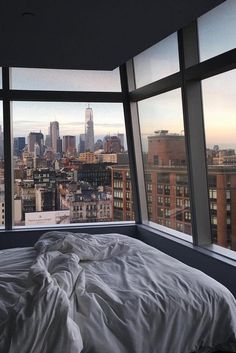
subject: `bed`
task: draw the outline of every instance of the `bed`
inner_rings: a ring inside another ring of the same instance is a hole
[[[236,302],[233,296],[225,287],[196,269],[187,266],[175,259],[135,239],[120,234],[94,235],[54,231],[46,233],[38,240],[33,248],[23,248],[4,250],[0,252],[0,353],[189,353],[205,353],[219,351],[236,352]]]

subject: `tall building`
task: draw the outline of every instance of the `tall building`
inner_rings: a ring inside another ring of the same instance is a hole
[[[132,191],[130,173],[129,166],[121,166],[117,165],[111,167],[112,179],[112,198],[113,202],[112,213],[112,217],[114,221],[129,221],[134,220],[134,215],[132,195]]]
[[[14,156],[20,156],[23,151],[23,150],[25,146],[25,137],[18,137],[14,138]]]
[[[30,132],[28,138],[28,150],[30,153],[34,153],[35,144],[38,144],[40,148],[40,155],[42,155],[43,151],[44,139],[44,135],[40,132]]]
[[[51,144],[52,150],[55,154],[56,153],[58,152],[57,147],[58,147],[57,145],[57,141],[59,137],[59,123],[56,121],[52,121],[54,122],[50,122],[50,130]]]
[[[93,152],[94,150],[94,130],[93,113],[93,109],[88,106],[85,111],[85,151],[88,151]]]
[[[63,136],[62,147],[62,149],[64,153],[72,155],[76,153],[76,138],[75,136],[65,135],[67,136]]]
[[[104,152],[107,153],[120,153],[122,149],[120,140],[118,136],[112,136],[108,138],[107,138],[104,143]]]
[[[84,153],[85,151],[85,134],[80,134],[79,145],[79,151],[80,153]]]
[[[121,148],[125,149],[124,148],[124,133],[118,133],[117,136],[120,140]]]

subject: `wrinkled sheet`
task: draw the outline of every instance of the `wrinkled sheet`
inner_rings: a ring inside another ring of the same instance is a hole
[[[193,352],[206,353],[218,350],[236,352],[236,302],[233,296],[225,287],[206,275],[137,240],[119,234],[96,235],[62,232],[49,232],[42,236],[33,248],[0,251],[0,353],[173,353],[189,353]]]

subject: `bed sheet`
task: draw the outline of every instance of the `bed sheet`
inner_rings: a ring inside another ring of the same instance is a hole
[[[35,244],[35,248],[7,250],[1,253],[0,260],[1,271],[0,282],[0,353],[15,353],[21,352],[34,353],[171,353],[212,352],[218,350],[236,352],[236,302],[233,296],[225,287],[196,269],[187,266],[175,259],[137,240],[119,234],[97,235],[80,234],[64,232],[48,232]]]

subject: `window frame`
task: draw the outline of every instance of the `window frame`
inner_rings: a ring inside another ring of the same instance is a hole
[[[15,90],[10,88],[11,67],[2,67],[2,89],[0,89],[0,98],[3,103],[3,117],[4,139],[4,177],[5,195],[9,195],[5,199],[5,228],[0,229],[0,233],[5,233],[10,231],[17,232],[22,228],[29,231],[42,228],[49,229],[60,228],[58,229],[74,228],[76,224],[69,224],[58,227],[58,225],[50,226],[33,227],[33,228],[25,226],[14,226],[13,201],[13,167],[12,163],[13,147],[13,138],[11,112],[11,104],[13,101],[30,102],[84,102],[88,103],[92,102],[97,103],[119,103],[123,104],[125,129],[127,129],[127,114],[124,106],[125,104],[124,96],[123,92],[106,92],[102,91],[98,92],[90,91],[58,91],[22,90]],[[134,224],[136,221],[115,221],[111,222],[107,222],[97,223],[102,227],[125,224]],[[86,223],[77,223],[78,228],[86,226],[94,225],[94,223],[86,222]],[[132,159],[128,147],[129,160]]]
[[[10,71],[8,67],[2,67],[2,87],[0,91],[0,98],[3,104],[4,148],[5,194],[11,196],[13,188],[12,181],[12,170],[11,159],[6,157],[12,154],[11,101],[73,102],[86,102],[123,103],[129,157],[135,219],[136,224],[152,229],[160,235],[170,236],[173,241],[180,239],[198,249],[200,247],[236,261],[236,252],[219,246],[212,243],[211,229],[210,202],[208,195],[209,191],[207,175],[206,150],[203,117],[201,86],[201,80],[229,71],[236,68],[236,49],[233,49],[204,61],[200,62],[199,57],[197,19],[188,26],[178,31],[178,42],[180,71],[171,75],[136,89],[135,83],[134,66],[132,59],[120,67],[121,92],[94,92],[52,91],[16,90],[10,89]],[[148,220],[148,206],[144,172],[137,102],[178,88],[182,90],[183,111],[186,140],[186,151],[188,151],[188,163],[190,204],[192,223],[192,237],[176,230],[171,229]],[[0,232],[12,231],[13,219],[12,197],[6,197],[5,202],[5,228]],[[124,222],[112,222],[108,224],[120,226],[124,224],[134,224],[134,222],[126,221]],[[80,223],[78,227],[86,227],[89,223]],[[197,139],[193,145],[193,132]],[[96,226],[106,226],[105,222]],[[196,109],[199,119],[195,119],[196,115]],[[71,228],[75,227],[74,223]]]
[[[136,89],[135,87],[134,66],[133,59],[127,63],[128,71],[128,80],[130,83],[130,90],[129,94],[131,103],[133,105],[142,100],[168,92],[177,88],[181,88],[185,131],[186,140],[187,162],[189,177],[189,194],[192,223],[192,234],[193,246],[202,247],[217,253],[226,257],[235,259],[235,251],[224,248],[212,243],[212,235],[209,193],[207,172],[206,149],[204,126],[202,97],[201,86],[201,80],[236,68],[236,48],[229,51],[204,61],[200,62],[199,53],[197,19],[189,25],[178,31],[178,42],[180,71],[176,73]],[[158,231],[173,235],[173,237],[180,238],[186,241],[190,241],[190,237],[186,238],[186,235],[153,222],[149,221],[145,209],[144,216],[141,210],[142,224]],[[136,166],[138,170],[137,174],[139,187],[145,189],[143,161]],[[136,153],[136,159],[142,159],[142,152],[140,148]],[[135,140],[141,141],[140,134],[140,130],[134,136]],[[132,118],[138,120],[138,112]],[[139,125],[138,121],[134,124]]]

